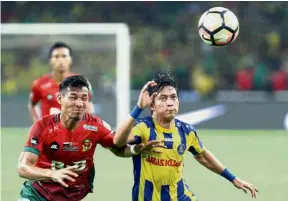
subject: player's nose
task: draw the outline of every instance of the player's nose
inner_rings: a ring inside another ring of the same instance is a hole
[[[75,101],[75,105],[79,107],[82,107],[84,104],[82,100],[80,99],[78,99]]]
[[[175,102],[175,101],[169,98],[168,100],[167,98],[167,103],[166,101],[167,106],[173,106]]]

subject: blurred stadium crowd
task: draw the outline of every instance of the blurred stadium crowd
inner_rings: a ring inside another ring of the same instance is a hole
[[[275,91],[288,89],[288,27],[287,23],[288,17],[288,2],[282,2],[2,2],[1,15],[2,23],[10,23],[14,22],[21,23],[41,23],[110,22],[123,22],[128,24],[132,35],[132,64],[131,81],[133,89],[138,89],[156,72],[169,69],[177,79],[180,90],[195,90],[204,95],[208,95],[220,89],[257,90]],[[240,24],[240,33],[237,40],[226,48],[212,48],[202,42],[198,35],[197,27],[199,18],[203,12],[214,6],[221,6],[231,9],[238,17]],[[46,63],[38,59],[41,53],[32,52],[34,58],[29,61],[25,60],[25,53],[15,55],[2,51],[1,69],[2,73],[2,93],[15,93],[29,88],[32,79],[51,70]],[[102,67],[103,58],[93,55],[95,75],[100,72],[108,79],[115,76],[113,70],[106,72]]]

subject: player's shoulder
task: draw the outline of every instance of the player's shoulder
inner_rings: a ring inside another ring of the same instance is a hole
[[[75,76],[79,75],[79,74],[72,72],[71,71],[67,77]]]
[[[110,130],[112,130],[111,126],[105,121],[98,116],[90,114],[91,113],[85,113],[84,118],[85,124],[83,125],[87,124],[85,125],[90,126],[88,125],[96,127],[95,128],[95,130],[99,128],[99,126],[102,127],[104,127]]]
[[[52,115],[45,115],[43,116],[34,123],[35,124],[36,124],[43,128],[44,129],[48,128],[54,125],[55,123],[60,122],[60,114],[54,114]]]
[[[175,119],[176,125],[177,127],[181,127],[185,132],[186,133],[188,134],[192,132],[195,134],[197,133],[195,128],[190,124],[182,121],[178,119]]]
[[[135,121],[134,127],[143,128],[150,128],[154,126],[154,124],[152,119],[153,118],[149,116],[145,116],[147,117],[139,118]]]
[[[41,85],[46,83],[50,81],[51,81],[51,75],[50,74],[46,74],[42,76],[35,79],[32,84],[32,85],[36,86],[34,85]]]

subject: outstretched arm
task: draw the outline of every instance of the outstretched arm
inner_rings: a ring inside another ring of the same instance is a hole
[[[150,97],[147,90],[148,86],[155,86],[157,82],[153,81],[149,81],[149,82],[145,84],[140,93],[137,105],[135,107],[130,114],[130,115],[126,120],[126,121],[121,124],[117,129],[115,133],[115,136],[113,140],[114,144],[118,147],[122,147],[127,143],[131,130],[133,127],[136,120],[140,115],[143,109],[151,105],[151,104],[153,100],[156,95],[156,93],[155,93],[151,96]]]
[[[161,150],[157,149],[158,148],[166,148],[166,146],[164,146],[162,141],[157,140],[153,140],[144,144],[144,143],[137,144],[131,145],[127,144],[125,147],[119,148],[111,148],[110,151],[119,157],[131,157],[139,154],[143,154],[156,153],[160,154],[162,153]]]
[[[209,150],[205,149],[203,151],[195,156],[195,159],[201,164],[212,171],[222,176],[231,182],[232,182],[235,187],[241,189],[242,189],[246,194],[249,189],[252,195],[252,198],[256,198],[256,194],[258,191],[253,185],[236,177],[230,172],[224,166]]]

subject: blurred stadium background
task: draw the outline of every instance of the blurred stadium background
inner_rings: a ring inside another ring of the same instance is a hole
[[[177,81],[180,89],[180,114],[199,111],[190,117],[195,119],[195,126],[207,147],[211,149],[221,161],[240,177],[248,180],[260,189],[258,201],[288,201],[288,161],[287,148],[288,136],[285,130],[285,117],[288,112],[288,2],[282,2],[1,2],[1,23],[125,23],[129,26],[131,41],[131,71],[130,75],[131,89],[131,106],[135,104],[139,89],[154,73],[170,70]],[[17,159],[26,139],[28,128],[31,124],[27,108],[28,95],[32,80],[50,71],[47,57],[49,48],[55,41],[62,40],[68,43],[74,51],[72,71],[88,76],[93,86],[97,114],[116,127],[115,99],[116,59],[115,37],[108,35],[82,36],[30,36],[1,35],[1,192],[3,201],[17,200],[23,179],[17,176]],[[132,163],[130,159],[121,159],[116,157],[99,147],[96,154],[96,166],[95,193],[88,196],[86,200],[122,201],[130,200],[132,183]],[[214,6],[221,6],[230,9],[237,15],[240,25],[240,33],[235,43],[223,48],[213,48],[204,44],[199,37],[197,27],[199,18],[204,11]],[[193,161],[192,156],[188,156],[185,163],[185,175],[187,182],[200,201],[220,200],[225,201],[236,201],[251,200],[248,196],[236,190],[223,179],[207,171]]]

